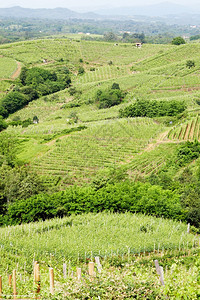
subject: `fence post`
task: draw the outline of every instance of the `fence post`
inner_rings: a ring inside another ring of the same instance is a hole
[[[81,279],[81,268],[77,268],[77,280],[80,281]]]
[[[53,268],[49,268],[50,280],[50,292],[53,296],[54,292],[54,273]]]
[[[89,262],[89,271],[90,281],[93,281],[93,278],[95,274],[94,269],[94,262]]]
[[[95,257],[95,261],[97,265],[97,269],[100,274],[102,271],[102,265],[101,265],[99,257],[97,257],[99,256]]]
[[[16,270],[13,270],[13,294],[14,298],[13,296],[14,300],[16,300],[17,291],[16,288]]]
[[[66,278],[66,273],[67,267],[65,262],[63,265],[63,277]]]
[[[187,230],[188,235],[190,232],[190,223],[188,223]]]
[[[39,265],[38,262],[35,266],[35,279],[36,289],[36,293],[39,293],[40,291],[40,272]]]
[[[11,273],[8,277],[8,282],[10,289],[12,286],[12,277]]]
[[[34,261],[33,264],[34,280],[34,285],[36,281],[36,269],[37,261]]]
[[[164,282],[164,276],[163,267],[159,266],[158,260],[155,260],[155,264],[157,273],[160,277],[161,286],[162,284],[164,286],[165,285]]]

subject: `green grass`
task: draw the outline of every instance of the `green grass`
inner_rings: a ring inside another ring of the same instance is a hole
[[[187,234],[187,225],[172,221],[143,215],[103,213],[67,217],[48,221],[4,228],[0,228],[0,253],[1,257],[0,272],[3,283],[3,295],[12,295],[12,290],[8,285],[8,276],[15,268],[17,276],[17,299],[21,299],[20,295],[27,295],[26,298],[34,298],[35,288],[33,281],[33,262],[37,261],[40,265],[41,285],[40,299],[83,299],[83,296],[96,300],[100,294],[102,299],[110,299],[114,297],[118,299],[126,299],[134,296],[144,298],[148,295],[154,299],[154,295],[159,295],[159,299],[166,299],[166,295],[173,299],[177,299],[177,295],[180,295],[179,299],[198,299],[199,281],[198,277],[199,271],[199,261],[198,238],[191,234]],[[99,256],[103,268],[100,274],[95,266],[95,276],[92,281],[88,275],[88,261],[94,261],[94,256]],[[163,266],[165,287],[161,287],[154,263],[154,259],[158,259],[160,265]],[[53,267],[55,278],[55,296],[49,296],[49,267]],[[76,267],[81,267],[82,275],[81,281],[77,281]],[[66,278],[63,277],[63,263],[66,263]]]
[[[3,79],[9,79],[14,72],[17,68],[17,65],[15,60],[7,57],[1,57],[0,55],[0,80]]]
[[[90,180],[95,175],[98,170],[103,168],[122,164],[134,156],[139,152],[148,144],[149,140],[154,138],[158,133],[162,131],[163,127],[155,123],[151,119],[142,120],[144,119],[129,120],[122,119],[118,120],[113,120],[85,123],[88,128],[84,130],[64,136],[59,139],[46,142],[46,147],[38,144],[42,141],[37,139],[37,134],[33,131],[35,126],[30,126],[26,129],[19,129],[24,132],[22,136],[35,137],[35,140],[32,139],[22,144],[20,153],[18,156],[20,160],[25,159],[26,162],[30,162],[33,169],[37,171],[41,175],[50,176],[61,176],[64,181],[67,180],[67,184],[74,181],[84,182]],[[44,126],[45,132],[38,132],[38,138],[49,134],[48,127]],[[55,123],[54,125],[55,131],[51,126],[51,133],[54,133],[57,128]],[[35,159],[33,156],[35,153]],[[35,128],[37,131],[37,126]]]
[[[69,217],[31,224],[4,228],[0,228],[1,244],[1,255],[6,252],[8,256],[12,257],[9,263],[9,270],[11,271],[13,266],[18,262],[20,266],[24,266],[25,261],[30,268],[33,256],[37,260],[47,263],[52,260],[55,264],[62,265],[63,261],[69,260],[76,264],[78,258],[83,261],[91,256],[93,257],[97,255],[110,257],[113,254],[127,255],[129,253],[151,252],[165,249],[169,250],[183,248],[192,248],[196,237],[191,234],[187,234],[187,225],[178,222],[141,215],[134,215],[129,213],[123,214],[101,213],[95,215],[95,214],[82,215]],[[7,261],[2,261],[0,268],[1,272],[6,267]]]

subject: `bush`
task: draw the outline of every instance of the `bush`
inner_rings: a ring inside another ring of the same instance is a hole
[[[4,97],[1,101],[0,109],[0,113],[3,117],[7,117],[9,114],[13,113],[18,110],[25,106],[29,101],[27,97],[21,93],[19,92],[10,92],[9,94]]]
[[[100,109],[103,108],[108,108],[113,106],[116,105],[120,104],[122,100],[124,97],[124,95],[120,89],[119,85],[115,83],[114,83],[110,89],[104,90],[98,90],[96,95],[96,99],[94,100],[99,103],[98,105]]]
[[[200,155],[200,143],[197,141],[193,142],[187,141],[187,142],[180,146],[177,151],[177,161],[180,166],[182,166],[190,162],[195,159],[197,159]]]
[[[134,213],[139,212],[156,216],[182,220],[186,217],[181,207],[179,196],[175,193],[168,190],[164,190],[158,186],[152,186],[148,183],[131,183],[127,181],[115,184],[110,184],[96,191],[93,187],[82,187],[74,186],[70,187],[65,191],[50,195],[46,194],[42,194],[34,196],[25,200],[19,200],[8,206],[7,214],[4,218],[4,222],[7,224],[18,224],[58,217],[62,217],[66,215],[94,212],[110,211],[117,212],[124,212],[129,211]]]
[[[192,60],[187,60],[186,65],[186,67],[190,68],[189,69],[193,67],[195,67],[195,62]]]
[[[3,119],[2,115],[1,117],[0,115],[0,132],[5,129],[6,129],[8,125],[7,124]]]
[[[148,118],[167,116],[176,116],[181,113],[186,109],[184,102],[180,101],[170,100],[172,101],[157,101],[141,100],[137,100],[136,102],[119,111],[119,116],[122,117],[150,117]]]
[[[186,43],[184,39],[183,38],[179,36],[180,37],[176,37],[172,40],[172,44],[174,45],[178,45],[185,44]]]
[[[85,70],[81,65],[78,70],[78,75],[83,75],[85,72]]]

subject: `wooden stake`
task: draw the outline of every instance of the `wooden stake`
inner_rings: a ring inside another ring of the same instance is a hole
[[[53,296],[54,292],[54,273],[53,268],[49,268],[50,280],[50,292]]]
[[[187,230],[188,235],[190,232],[190,223],[188,223]]]
[[[155,264],[157,273],[160,277],[160,279],[161,285],[165,285],[164,282],[164,276],[163,267],[159,266],[158,260],[155,260]]]
[[[99,257],[97,257],[99,256],[95,257],[95,261],[97,265],[97,269],[100,274],[102,271],[102,265],[101,265]]]
[[[13,292],[14,300],[16,300],[17,291],[16,290],[16,270],[13,270]]]
[[[11,273],[8,277],[8,282],[10,289],[12,286],[12,277]]]
[[[63,277],[66,278],[66,273],[67,267],[66,263],[63,263]]]
[[[2,296],[2,276],[0,276],[0,300]]]
[[[94,272],[94,262],[89,262],[89,275],[92,277],[94,277],[95,273]]]
[[[36,269],[37,261],[34,261],[33,266],[34,280],[34,285],[36,281]]]
[[[77,268],[77,278],[79,282],[81,279],[81,268]]]
[[[37,285],[36,289],[36,293],[39,293],[40,291],[40,271],[38,262],[35,266],[35,284]]]

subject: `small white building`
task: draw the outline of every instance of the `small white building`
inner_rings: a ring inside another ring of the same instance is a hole
[[[142,47],[142,43],[136,43],[136,47],[139,48],[141,48]]]

